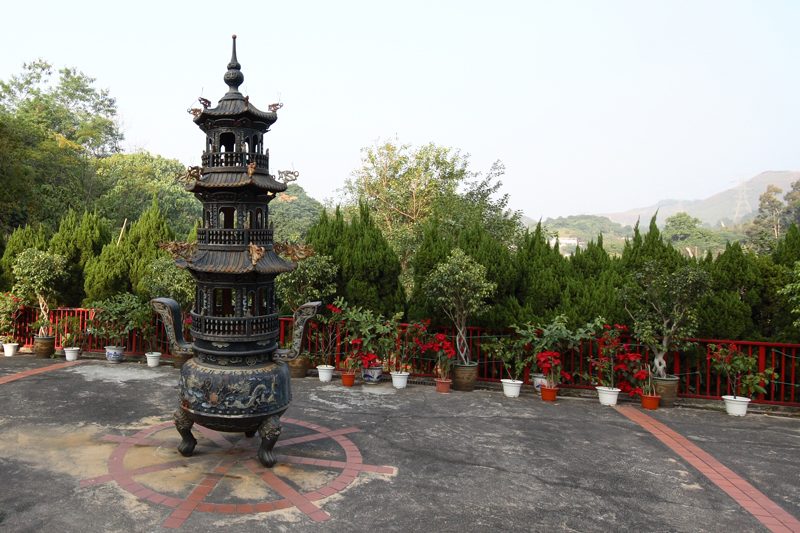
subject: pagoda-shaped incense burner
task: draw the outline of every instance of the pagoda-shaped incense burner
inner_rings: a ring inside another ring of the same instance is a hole
[[[197,442],[190,431],[194,423],[217,431],[240,432],[253,437],[257,431],[263,439],[258,458],[268,468],[276,462],[272,450],[281,432],[279,418],[291,402],[290,374],[287,365],[275,359],[279,329],[279,316],[275,301],[274,279],[278,274],[293,270],[297,265],[280,258],[273,249],[273,231],[269,222],[269,202],[287,186],[269,174],[269,150],[264,148],[264,135],[277,120],[276,105],[266,112],[257,109],[238,89],[244,79],[236,54],[236,40],[234,35],[232,57],[224,77],[229,89],[213,109],[205,99],[200,99],[204,109],[193,110],[194,121],[206,135],[201,168],[189,169],[185,188],[196,196],[203,204],[203,222],[197,230],[197,246],[176,261],[178,266],[189,270],[196,279],[196,299],[191,315],[192,345],[182,341],[179,307],[170,299],[155,299],[152,303],[164,320],[175,353],[191,353],[194,357],[182,367],[179,387],[180,405],[174,416],[176,426],[183,439],[178,449],[185,457],[191,454]]]

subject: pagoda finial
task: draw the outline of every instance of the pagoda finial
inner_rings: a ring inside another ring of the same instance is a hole
[[[244,75],[240,72],[241,66],[237,59],[236,52],[236,37],[235,33],[232,37],[233,40],[231,61],[227,65],[228,69],[224,76],[224,81],[230,88],[228,92],[228,95],[236,94],[241,96],[237,88],[244,82]]]

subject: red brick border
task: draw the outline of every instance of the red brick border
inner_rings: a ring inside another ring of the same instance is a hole
[[[693,443],[678,433],[644,413],[632,407],[622,406],[616,410],[635,422],[655,436],[703,474],[731,497],[774,533],[800,533],[800,522],[754,487]]]
[[[0,384],[4,384],[13,381],[34,375],[54,370],[62,369],[68,367],[80,364],[86,362],[85,360],[80,360],[74,361],[51,365],[39,368],[21,372],[0,378]]]
[[[271,471],[263,467],[255,458],[255,451],[261,440],[255,437],[243,437],[232,443],[215,431],[197,425],[193,426],[220,447],[198,446],[196,452],[223,452],[222,457],[213,469],[185,499],[178,499],[154,492],[135,482],[134,477],[152,472],[186,466],[193,463],[207,461],[209,456],[200,455],[138,469],[126,470],[123,464],[125,453],[134,446],[167,447],[177,448],[178,441],[162,441],[149,438],[153,434],[173,426],[173,422],[168,422],[140,431],[131,437],[107,435],[101,439],[120,443],[110,456],[108,462],[109,474],[79,481],[81,487],[113,481],[130,493],[149,502],[175,509],[161,526],[168,528],[180,528],[193,512],[205,512],[221,514],[241,514],[264,513],[292,507],[296,507],[315,522],[321,522],[332,518],[314,503],[341,491],[353,482],[361,471],[394,474],[394,467],[364,465],[359,449],[343,435],[361,430],[352,428],[333,431],[314,424],[292,419],[282,419],[282,422],[308,428],[316,433],[277,442],[276,448],[328,438],[339,444],[345,452],[347,462],[322,460],[310,457],[277,455],[278,461],[303,464],[342,471],[335,480],[322,487],[303,494],[294,489]],[[282,496],[280,500],[255,504],[216,504],[204,501],[231,467],[237,463],[243,454],[250,454],[243,465]]]

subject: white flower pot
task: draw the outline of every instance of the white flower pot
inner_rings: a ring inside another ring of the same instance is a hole
[[[4,354],[6,357],[10,357],[14,356],[17,352],[19,347],[19,343],[4,343],[3,346]]]
[[[146,352],[147,363],[148,367],[155,368],[159,366],[161,354],[160,352]]]
[[[125,348],[122,346],[105,346],[106,354],[107,359],[109,363],[120,363],[124,356],[124,352]]]
[[[601,405],[613,406],[617,404],[618,396],[622,389],[601,386],[597,386],[596,388],[598,392],[599,400]]]
[[[503,386],[503,392],[506,397],[519,397],[520,392],[523,382],[518,380],[504,379],[500,379]]]
[[[390,374],[392,378],[392,381],[394,388],[400,389],[408,387],[407,384],[410,373],[408,372],[401,372],[392,371]]]
[[[727,396],[721,396],[725,403],[727,413],[732,416],[746,416],[748,405],[751,400],[750,398],[735,396]]]
[[[547,386],[547,383],[545,375],[541,373],[534,373],[530,375],[535,388],[536,393],[540,393],[541,386]]]
[[[78,347],[64,347],[65,356],[67,361],[76,361],[81,349]]]
[[[319,379],[322,382],[331,382],[333,373],[334,369],[334,366],[328,365],[319,365],[315,368],[317,368]]]

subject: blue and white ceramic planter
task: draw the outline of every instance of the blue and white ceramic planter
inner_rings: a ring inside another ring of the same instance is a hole
[[[120,346],[105,346],[107,360],[111,363],[120,363],[124,356],[124,347]]]
[[[365,383],[371,384],[375,384],[380,383],[382,375],[382,367],[370,367],[368,368],[362,368],[362,378]]]

